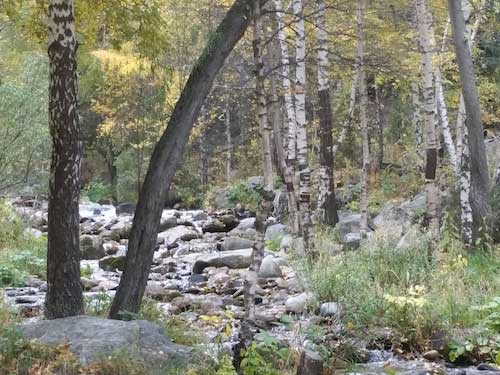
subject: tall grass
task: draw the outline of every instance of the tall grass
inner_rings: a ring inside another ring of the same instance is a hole
[[[377,233],[358,250],[331,256],[319,249],[320,255],[316,261],[298,265],[302,277],[322,302],[336,301],[342,304],[344,313],[343,318],[351,326],[361,329],[378,326],[391,327],[407,338],[419,341],[421,345],[437,329],[449,329],[459,327],[471,327],[479,323],[482,317],[473,307],[484,304],[493,298],[500,295],[500,255],[494,250],[490,253],[484,252],[466,253],[456,235],[444,232],[442,241],[431,251],[426,236],[416,230],[406,240],[404,246],[398,246],[399,239],[385,233]],[[328,239],[321,239],[318,244],[328,243]]]

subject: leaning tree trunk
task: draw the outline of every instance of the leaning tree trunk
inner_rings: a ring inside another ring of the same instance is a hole
[[[297,155],[296,150],[296,143],[297,126],[294,101],[292,88],[289,56],[285,30],[284,14],[281,0],[275,0],[275,11],[278,28],[278,39],[280,44],[282,82],[287,120],[286,153],[284,176],[287,192],[290,228],[294,234],[298,234],[300,230],[300,219],[298,209],[297,189],[294,178],[295,174],[295,168]]]
[[[453,37],[459,70],[466,115],[466,128],[467,126],[471,177],[471,189],[470,194],[473,223],[473,240],[479,237],[481,227],[488,232],[490,228],[492,214],[489,193],[490,184],[484,138],[484,131],[481,118],[481,110],[472,60],[470,35],[467,31],[461,1],[449,0],[448,3],[453,32]]]
[[[308,162],[308,146],[306,122],[306,99],[305,95],[306,85],[306,47],[305,24],[303,14],[303,7],[302,0],[293,0],[293,10],[295,17],[296,39],[296,73],[295,96],[295,109],[297,129],[296,137],[297,141],[297,166],[299,177],[299,200],[301,231],[302,236],[304,240],[305,248],[308,249],[309,237],[309,228],[311,223],[310,212],[310,194],[311,174]]]
[[[120,318],[128,312],[137,313],[141,304],[157,242],[157,235],[161,216],[166,196],[175,173],[176,167],[180,161],[194,123],[199,113],[201,107],[212,86],[214,79],[237,42],[241,39],[251,19],[252,4],[250,0],[236,0],[207,44],[206,48],[195,65],[171,116],[167,127],[154,149],[138,202],[130,235],[125,268],[115,297],[110,312],[110,318]]]
[[[48,25],[49,33],[48,50],[50,69],[49,96],[49,122],[52,141],[52,158],[49,188],[48,228],[47,283],[47,291],[45,305],[47,318],[52,319],[78,315],[83,312],[83,296],[80,275],[79,224],[79,203],[82,148],[78,115],[77,48],[74,17],[74,5],[72,0],[53,0],[49,2]]]
[[[436,175],[438,154],[438,142],[435,123],[435,111],[436,107],[435,102],[433,75],[433,53],[434,47],[431,42],[431,25],[432,21],[426,5],[426,0],[417,0],[416,5],[417,17],[420,45],[422,57],[422,65],[424,81],[423,89],[424,105],[423,103],[424,113],[423,119],[425,132],[426,156],[426,168],[425,173],[427,208],[427,218],[432,236],[436,239],[439,231],[439,192]]]
[[[254,0],[253,17],[253,51],[255,68],[256,84],[257,112],[262,144],[262,157],[264,181],[264,186],[268,189],[272,189],[274,181],[273,174],[272,151],[271,143],[272,129],[268,120],[267,111],[267,104],[265,90],[264,63],[262,57],[262,42],[261,37],[262,31],[261,12],[259,0]]]
[[[370,171],[370,156],[367,113],[368,96],[366,82],[366,76],[364,60],[365,38],[365,12],[367,0],[358,0],[357,17],[357,63],[359,71],[358,78],[358,86],[360,97],[360,125],[362,145],[362,167],[361,182],[360,205],[361,220],[360,227],[362,237],[364,237],[369,230],[368,223],[368,179]]]
[[[334,226],[338,223],[338,216],[335,195],[334,170],[333,147],[333,138],[332,134],[333,126],[333,118],[331,105],[330,92],[328,45],[325,16],[326,8],[324,0],[317,0],[317,12],[316,25],[317,47],[318,85],[320,132],[320,164],[319,173],[320,181],[318,201],[318,218],[327,225]]]

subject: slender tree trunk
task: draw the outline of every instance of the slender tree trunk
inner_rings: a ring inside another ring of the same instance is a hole
[[[310,212],[310,192],[311,174],[308,162],[308,146],[306,122],[305,94],[306,86],[306,47],[305,24],[303,14],[303,7],[302,0],[293,0],[293,10],[295,17],[296,39],[296,72],[295,95],[295,109],[297,129],[297,166],[299,177],[299,202],[301,222],[301,232],[306,249],[308,249],[309,233],[309,228],[311,223]]]
[[[416,152],[419,157],[420,161],[419,165],[419,169],[422,169],[422,162],[425,158],[423,148],[423,108],[421,100],[420,89],[416,82],[411,82],[411,96],[413,111],[412,121],[415,131],[415,136]]]
[[[233,155],[233,146],[231,128],[231,114],[230,109],[229,98],[226,98],[224,118],[225,118],[225,131],[227,151],[226,158],[226,180],[228,183],[231,182],[233,173],[232,169]]]
[[[263,199],[259,206],[255,222],[258,237],[253,246],[252,257],[251,264],[245,276],[243,287],[243,294],[245,313],[244,318],[241,324],[241,329],[239,335],[239,342],[235,350],[236,369],[238,369],[242,359],[242,351],[250,346],[254,336],[256,323],[255,308],[255,302],[257,294],[259,290],[258,279],[258,275],[264,256],[264,239],[267,226],[267,219],[271,213],[272,209],[273,195],[270,191],[266,191]]]
[[[289,215],[289,220],[292,233],[298,234],[300,230],[300,217],[298,211],[297,187],[295,183],[296,147],[297,124],[296,119],[292,85],[290,78],[290,65],[287,41],[285,31],[285,26],[283,9],[281,0],[274,0],[278,27],[278,38],[280,46],[282,71],[282,83],[284,95],[284,100],[287,118],[286,155],[284,175],[287,192]]]
[[[267,104],[265,90],[264,65],[262,55],[262,42],[261,38],[262,30],[261,12],[259,0],[254,0],[253,19],[253,49],[255,69],[256,84],[257,111],[262,143],[262,158],[263,166],[264,184],[267,189],[272,189],[274,182],[271,141],[272,129],[268,120],[267,111]]]
[[[358,84],[359,78],[358,79],[359,73],[359,69],[356,63],[355,71],[351,87],[349,99],[349,105],[347,118],[344,122],[341,130],[337,140],[332,150],[334,162],[336,159],[336,155],[339,148],[343,143],[351,126],[354,117],[354,113],[356,104],[356,92]]]
[[[387,120],[384,101],[381,97],[380,88],[375,84],[376,105],[377,115],[377,126],[376,131],[378,147],[377,148],[376,163],[378,171],[381,171],[383,167],[384,151],[384,130]]]
[[[50,71],[49,94],[49,122],[52,141],[52,157],[49,187],[47,272],[46,318],[53,319],[83,314],[83,295],[80,277],[79,220],[79,202],[82,148],[78,115],[77,47],[75,28],[73,0],[50,0],[48,17],[49,28],[48,50]]]
[[[326,224],[334,227],[338,221],[338,216],[335,195],[334,169],[333,148],[333,117],[331,105],[330,90],[328,44],[326,25],[326,8],[324,0],[317,0],[316,34],[317,40],[318,91],[319,103],[320,137],[320,161],[319,176],[320,180],[318,202],[318,211],[320,220]]]
[[[439,230],[439,191],[437,183],[438,143],[435,122],[435,95],[433,77],[433,68],[432,64],[434,47],[431,42],[431,36],[430,29],[432,21],[426,5],[426,0],[417,0],[416,6],[420,45],[422,56],[422,65],[424,80],[423,92],[424,100],[424,114],[423,118],[425,133],[426,155],[426,169],[425,173],[426,187],[427,211],[427,217],[433,238],[437,238]]]
[[[282,128],[283,121],[280,100],[278,94],[278,78],[279,72],[274,68],[279,65],[279,44],[277,40],[273,40],[267,43],[267,49],[270,60],[269,65],[272,69],[270,76],[270,100],[268,108],[268,115],[271,119],[273,131],[273,142],[275,150],[276,162],[276,168],[279,172],[280,176],[284,178],[286,171],[286,155],[283,142],[283,126]],[[268,40],[271,40],[272,36],[268,36]]]
[[[201,166],[200,164],[201,172],[201,184],[205,189],[208,185],[209,181],[209,161],[208,138],[208,128],[205,127],[202,132],[200,139],[200,150]]]
[[[115,164],[114,156],[113,155],[109,155],[109,157],[106,162],[108,172],[109,182],[109,183],[111,187],[111,196],[112,199],[115,204],[118,200],[117,188],[118,182],[118,175],[117,168]]]
[[[462,2],[449,0],[448,4],[455,48],[459,70],[466,113],[466,122],[470,160],[471,180],[471,189],[470,194],[473,222],[473,240],[478,238],[481,227],[488,232],[490,228],[492,214],[489,193],[490,185],[484,138],[484,131],[481,119],[481,111],[473,65],[471,50],[471,34],[467,33],[467,29],[462,8]]]
[[[154,149],[138,202],[130,235],[125,268],[116,294],[110,310],[110,317],[118,319],[128,312],[137,313],[140,307],[147,281],[157,241],[157,235],[164,201],[175,173],[176,167],[181,159],[186,144],[201,107],[212,86],[214,79],[237,42],[241,39],[250,22],[252,5],[250,0],[236,0],[218,27],[198,61],[195,65],[171,116],[167,127]]]
[[[359,70],[358,81],[358,86],[360,98],[360,125],[362,145],[362,165],[361,184],[360,205],[361,221],[360,226],[362,237],[364,237],[368,231],[368,179],[370,171],[370,156],[367,113],[368,96],[366,82],[366,76],[364,60],[365,36],[365,12],[367,0],[358,0],[357,17],[357,65]]]
[[[444,91],[441,73],[441,68],[445,51],[446,39],[449,24],[447,22],[443,36],[443,41],[441,45],[440,57],[440,62],[439,66],[434,66],[435,92],[437,111],[436,111],[439,116],[444,141],[450,161],[455,170],[458,168],[458,162],[455,144],[452,137],[449,122],[447,107],[444,95]],[[436,45],[434,28],[432,24],[432,17],[429,15],[431,19],[429,28],[429,32],[431,36],[431,45]]]

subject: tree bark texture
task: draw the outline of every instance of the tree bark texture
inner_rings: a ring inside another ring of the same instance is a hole
[[[427,9],[426,0],[416,0],[416,6],[417,20],[422,60],[423,82],[423,96],[424,100],[423,107],[424,112],[423,119],[425,134],[426,156],[425,178],[426,186],[427,212],[427,219],[433,236],[437,237],[439,229],[439,191],[437,183],[438,141],[436,130],[436,110],[433,71],[433,52],[435,47],[432,43],[431,32],[431,28],[432,20]]]
[[[367,0],[358,0],[357,15],[357,67],[359,71],[358,78],[358,87],[360,99],[360,126],[362,146],[362,167],[361,182],[360,205],[361,221],[360,228],[363,237],[368,231],[368,179],[370,171],[370,155],[367,112],[368,98],[366,79],[366,75],[364,59],[365,41],[365,13]]]
[[[79,204],[82,146],[78,113],[77,46],[75,31],[73,0],[50,0],[48,11],[48,48],[50,75],[49,90],[49,123],[52,142],[52,156],[49,187],[48,229],[47,282],[47,291],[45,305],[47,319],[52,319],[78,315],[83,313],[83,295],[80,277],[79,220]]]
[[[336,204],[335,193],[333,147],[333,117],[331,105],[330,91],[328,41],[326,27],[326,6],[324,0],[316,0],[316,25],[317,51],[318,83],[318,88],[319,108],[318,112],[320,125],[320,155],[319,178],[318,215],[320,221],[327,225],[334,226],[338,223],[338,216]]]
[[[471,43],[463,13],[461,1],[448,0],[450,18],[452,26],[454,43],[466,113],[466,128],[467,126],[471,177],[471,190],[470,194],[473,222],[473,239],[477,238],[481,229],[488,231],[492,214],[489,194],[490,184],[484,138],[484,130],[481,118],[481,111],[474,70],[471,51]]]
[[[253,50],[255,70],[256,85],[257,112],[262,144],[262,158],[264,182],[266,189],[273,189],[274,180],[271,141],[272,133],[272,129],[268,120],[267,111],[267,104],[265,88],[264,65],[262,55],[262,24],[261,17],[260,0],[254,0],[253,15]]]

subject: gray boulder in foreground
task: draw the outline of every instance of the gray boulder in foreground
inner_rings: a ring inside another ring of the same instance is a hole
[[[186,360],[191,352],[190,348],[172,343],[163,333],[161,328],[155,324],[144,320],[128,321],[110,320],[87,316],[78,316],[69,318],[50,320],[43,320],[18,326],[25,338],[49,345],[59,345],[67,343],[72,353],[74,353],[85,366],[110,355],[124,351],[147,361],[161,364],[166,361],[177,360]]]

